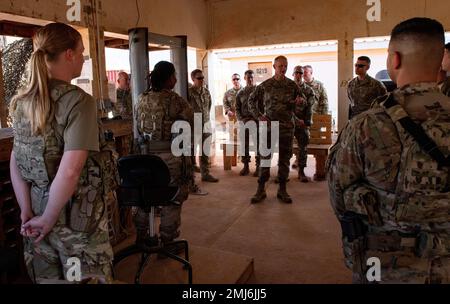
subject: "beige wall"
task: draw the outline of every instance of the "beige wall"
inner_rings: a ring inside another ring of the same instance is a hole
[[[140,21],[138,26],[148,27],[151,32],[167,35],[188,35],[188,45],[195,48],[206,49],[206,44],[208,32],[207,19],[207,7],[204,0],[139,0],[140,12]],[[103,0],[105,13],[104,18],[105,28],[109,31],[121,33],[127,33],[126,29],[135,27],[138,17],[135,1],[127,0]],[[124,3],[125,5],[119,4]]]
[[[140,20],[138,24],[139,27],[148,27],[151,32],[167,35],[188,35],[188,46],[204,49],[206,48],[206,44],[208,32],[207,21],[207,7],[204,0],[139,0],[140,12]],[[58,21],[67,23],[66,14],[68,7],[65,0],[16,0],[12,1],[0,1],[0,13],[5,13],[51,21]],[[125,0],[104,0],[98,2],[102,12],[101,19],[105,31],[127,34],[129,28],[135,27],[138,19],[137,11],[135,1]],[[83,11],[89,11],[88,7],[95,0],[81,0]],[[88,19],[86,14],[82,12],[82,22],[73,24],[88,27]]]
[[[380,0],[382,5],[381,22],[369,22],[366,17],[369,7],[366,0],[274,0],[208,0],[208,14],[210,29],[207,45],[208,49],[215,49],[314,41],[325,40],[338,40],[338,126],[341,130],[346,123],[348,114],[348,101],[346,89],[348,81],[353,78],[353,40],[359,37],[388,36],[395,25],[401,21],[413,17],[422,16],[434,18],[443,23],[446,30],[450,30],[450,4],[448,0]]]
[[[141,15],[140,21],[137,26],[147,27],[153,32],[168,35],[188,35],[188,46],[203,49],[213,49],[325,40],[338,40],[338,118],[339,128],[343,127],[346,121],[348,105],[346,90],[346,84],[353,76],[353,38],[389,35],[391,30],[399,21],[416,16],[425,16],[437,19],[443,23],[446,30],[450,30],[449,0],[380,0],[382,4],[381,22],[368,22],[366,18],[368,7],[365,0],[229,0],[139,0]],[[93,13],[89,14],[89,9],[96,2],[102,7],[98,22],[104,31],[126,34],[128,29],[136,26],[137,16],[135,1],[117,0],[81,0],[84,7],[81,25],[89,28],[94,33],[96,19]],[[15,0],[13,1],[0,1],[0,13],[6,13],[54,21],[66,21],[66,0]],[[203,69],[208,70],[207,61],[203,61]],[[97,61],[100,66],[102,62],[101,55]]]
[[[411,17],[422,16],[435,18],[442,22],[448,31],[450,28],[450,2],[446,0],[381,0],[382,6],[381,22],[368,22],[366,16],[368,8],[366,0],[318,0],[314,1],[304,0],[245,0],[209,0],[209,8],[211,31],[207,47],[212,49],[299,42],[338,39],[342,37],[350,38],[389,35],[392,28],[400,21]]]

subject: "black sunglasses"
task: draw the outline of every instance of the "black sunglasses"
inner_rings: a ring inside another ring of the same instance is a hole
[[[362,68],[366,66],[367,65],[361,64],[355,64],[355,67]]]
[[[204,77],[196,77],[197,80],[204,80]]]
[[[298,74],[302,75],[305,73],[296,71],[295,70],[294,74]]]
[[[235,81],[240,81],[240,79],[238,78],[235,78],[231,80]]]

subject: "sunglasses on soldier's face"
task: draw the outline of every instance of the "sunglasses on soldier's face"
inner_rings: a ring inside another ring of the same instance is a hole
[[[231,80],[235,81],[240,81],[240,79],[238,78],[235,78]]]
[[[303,75],[304,73],[303,72],[295,71],[294,74],[298,74]]]
[[[359,68],[363,68],[367,65],[363,64],[355,64],[355,67]]]
[[[204,80],[204,77],[196,77],[197,80]]]

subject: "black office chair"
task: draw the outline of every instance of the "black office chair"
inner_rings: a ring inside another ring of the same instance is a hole
[[[166,164],[160,157],[153,155],[133,155],[124,157],[119,160],[118,167],[121,183],[117,191],[118,202],[121,207],[126,207],[135,206],[143,209],[149,216],[149,227],[150,231],[148,240],[144,243],[136,243],[122,250],[115,255],[114,260],[115,265],[124,259],[130,256],[138,253],[142,253],[141,261],[137,272],[135,276],[135,283],[139,285],[141,276],[152,254],[162,255],[177,261],[184,265],[184,269],[188,269],[189,284],[192,284],[192,267],[189,261],[189,246],[187,240],[180,240],[168,243],[162,244],[156,232],[155,221],[155,211],[157,207],[173,204],[179,204],[175,200],[179,192],[179,187],[169,185],[171,179],[169,169]],[[170,252],[170,248],[179,246],[181,243],[185,254],[185,259]]]

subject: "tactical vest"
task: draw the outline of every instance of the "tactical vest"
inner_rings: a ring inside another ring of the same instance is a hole
[[[173,137],[171,130],[174,120],[171,119],[169,114],[171,100],[177,97],[169,92],[164,91],[160,92],[150,91],[142,95],[137,106],[137,116],[138,130],[140,134],[141,152],[145,154],[147,149],[154,151],[159,151],[166,152],[170,151]]]
[[[47,126],[44,135],[34,136],[31,131],[31,125],[24,112],[23,102],[19,102],[14,114],[14,127],[15,131],[14,146],[14,155],[23,179],[32,184],[32,194],[37,192],[41,199],[39,208],[43,211],[47,203],[50,186],[56,175],[64,152],[64,141],[63,136],[64,126],[59,126],[54,118]],[[94,232],[100,219],[106,211],[105,197],[118,185],[117,158],[113,148],[105,141],[103,132],[99,121],[100,152],[90,152],[81,174],[78,186],[65,210],[66,214],[59,217],[75,231],[86,232]],[[52,99],[56,105],[60,98],[70,92],[78,89],[77,86],[68,85],[59,85],[50,92]]]
[[[168,165],[171,176],[171,184],[179,186],[181,188],[176,200],[180,203],[186,200],[189,192],[187,186],[192,178],[191,171],[190,157],[175,157],[171,151],[172,140],[178,134],[172,134],[171,130],[172,126],[175,121],[170,117],[170,106],[173,100],[180,97],[177,94],[170,91],[163,90],[162,92],[149,91],[141,95],[139,102],[136,107],[137,123],[139,134],[139,147],[135,148],[139,154],[151,154],[158,155]]]
[[[396,175],[397,179],[394,194],[361,182],[352,186],[344,192],[344,196],[347,212],[340,219],[343,232],[344,255],[347,266],[353,270],[354,277],[360,283],[365,281],[367,268],[366,262],[369,257],[380,257],[382,266],[395,274],[397,265],[403,269],[408,266],[412,278],[421,271],[428,275],[430,271],[427,259],[448,255],[450,251],[450,165],[449,161],[450,149],[450,114],[437,105],[432,109],[428,109],[429,118],[419,124],[412,121],[405,110],[397,102],[391,93],[388,99],[373,107],[380,112],[384,111],[394,123],[401,145],[401,161]],[[405,120],[417,126],[414,133],[410,127],[406,127]],[[428,144],[424,145],[424,138],[428,138]],[[448,266],[444,265],[445,268],[448,274]],[[420,263],[417,258],[423,259]]]
[[[396,200],[395,220],[424,227],[435,224],[446,223],[450,222],[450,164],[448,160],[450,153],[450,115],[443,108],[430,109],[431,117],[415,127],[423,128],[423,137],[418,136],[422,132],[419,128],[415,132],[407,131],[404,119],[409,120],[411,125],[414,124],[404,109],[395,100],[392,94],[390,98],[381,104],[394,123],[403,147],[401,158],[403,160],[400,164],[395,194]],[[441,156],[442,161],[438,162],[434,156],[435,151]],[[423,140],[428,138],[429,144],[423,145]]]

